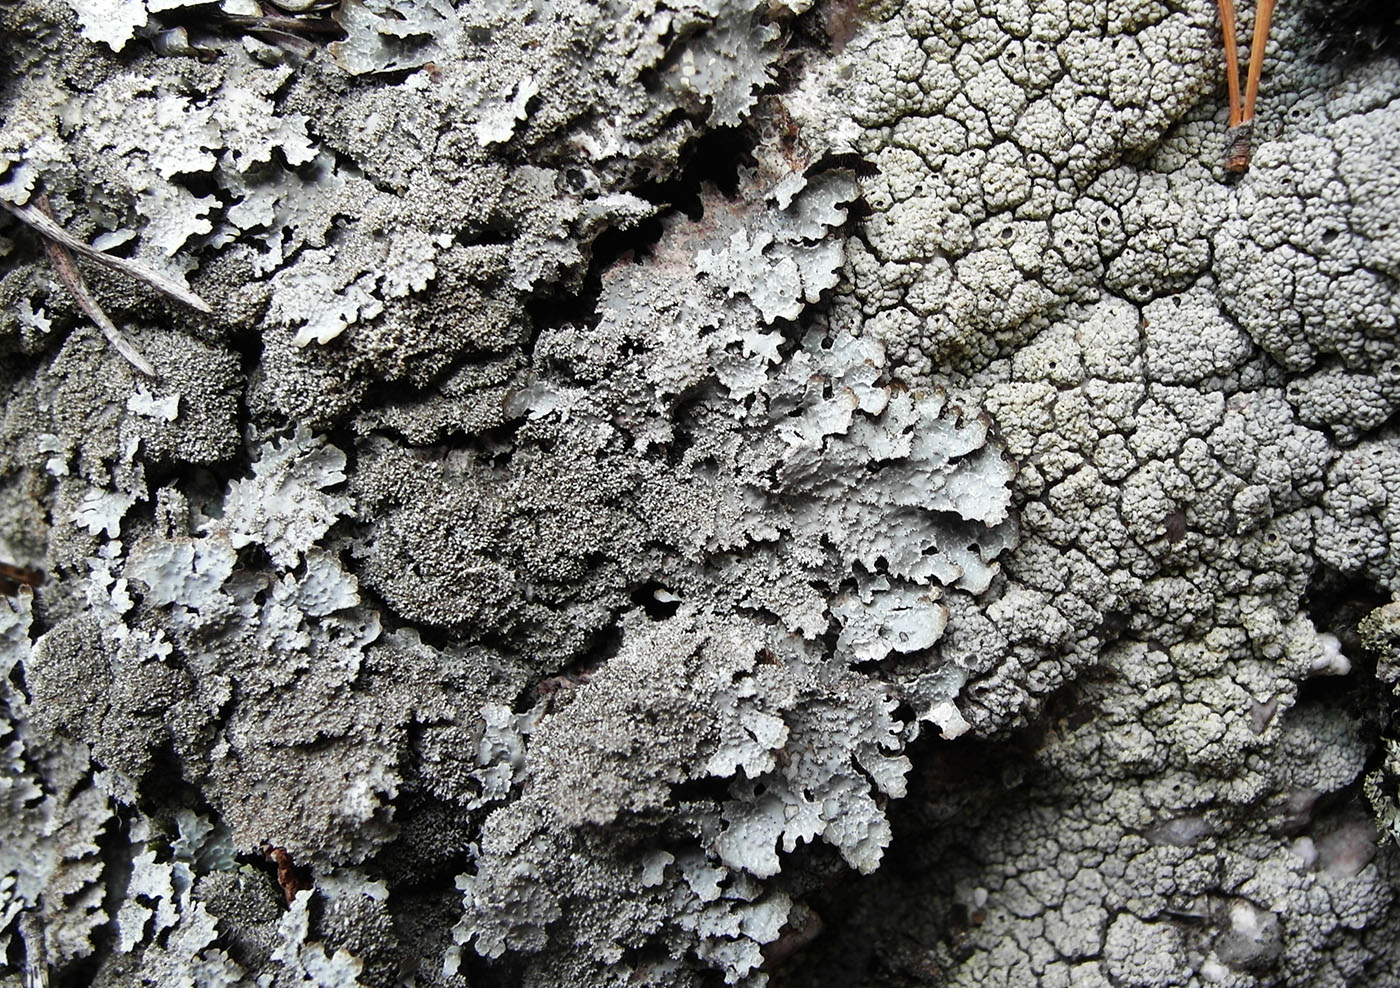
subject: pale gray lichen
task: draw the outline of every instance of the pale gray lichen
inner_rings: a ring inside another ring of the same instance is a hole
[[[1357,648],[1355,621],[1394,592],[1397,207],[1395,61],[1325,66],[1269,56],[1254,169],[1224,181],[1214,4],[831,3],[341,2],[331,50],[237,35],[248,22],[172,3],[27,0],[6,9],[0,197],[19,205],[42,193],[69,232],[190,281],[221,313],[205,322],[99,272],[92,288],[152,357],[160,379],[137,380],[54,283],[30,234],[5,228],[0,552],[48,579],[0,601],[0,800],[0,964],[21,960],[103,984],[744,984],[1287,985],[1391,984],[1397,975],[1395,857],[1352,804],[1363,784],[1384,827],[1394,828],[1394,765],[1362,778],[1383,712]],[[751,149],[708,187],[683,168],[706,129],[735,127]],[[1300,19],[1282,11],[1278,51],[1306,47]]]
[[[1395,256],[1383,239],[1350,232],[1349,213],[1376,209],[1395,222],[1395,206],[1352,191],[1392,180],[1394,165],[1352,158],[1359,131],[1383,148],[1398,84],[1394,63],[1385,61],[1337,82],[1334,69],[1280,63],[1279,104],[1297,102],[1247,177],[1234,188],[1217,183],[1217,152],[1197,118],[1181,120],[1143,160],[1104,169],[1054,220],[1089,203],[1104,215],[1084,272],[1049,317],[1020,323],[1031,337],[1015,346],[948,348],[942,322],[963,297],[963,267],[907,294],[857,292],[874,331],[924,380],[955,380],[954,392],[989,408],[1017,461],[1022,544],[1002,561],[1007,585],[980,615],[951,612],[940,653],[999,656],[969,679],[964,715],[981,730],[1092,672],[1059,700],[1082,710],[1051,721],[1046,746],[1022,769],[1033,780],[1013,798],[992,785],[964,829],[928,822],[914,839],[934,843],[921,878],[946,890],[944,901],[978,901],[977,911],[891,925],[889,977],[942,978],[953,984],[1293,984],[1291,971],[1308,970],[1309,983],[1389,983],[1396,960],[1366,928],[1394,930],[1393,860],[1377,857],[1365,822],[1320,805],[1320,793],[1354,790],[1367,756],[1361,728],[1331,704],[1290,709],[1304,679],[1354,669],[1333,631],[1347,638],[1355,606],[1317,610],[1341,579],[1391,594],[1389,416]],[[936,232],[906,260],[880,240],[912,229],[906,218],[875,226],[870,242],[883,266],[852,255],[883,286],[974,244],[971,233],[932,214]],[[1339,853],[1333,865],[1306,854],[1297,879],[1283,873],[1284,849],[1271,827]],[[1195,847],[1155,873],[1126,839],[1147,827],[1170,846]],[[873,886],[865,924],[914,887],[893,878]],[[1204,879],[1237,854],[1225,875],[1252,873],[1270,855],[1281,867],[1263,869],[1241,905],[1237,879]],[[1040,292],[1059,283],[1048,266],[1019,268],[1015,287]],[[901,152],[900,123],[860,135],[893,159]],[[938,133],[953,113],[911,109],[910,132]],[[1073,868],[1026,892],[1019,877],[1069,858]],[[964,888],[936,877],[965,858],[967,841],[976,847]],[[1130,806],[1139,785],[1158,801],[1153,825]],[[1249,823],[1209,827],[1204,806]],[[910,188],[908,213],[950,205],[951,192],[924,208]],[[1126,872],[1122,905],[1101,884]],[[1287,278],[1270,265],[1271,256],[1298,258]],[[897,177],[912,184],[923,165],[911,157]],[[1004,222],[1006,237],[1020,239],[1024,213]],[[951,374],[926,360],[930,353],[958,360]],[[1088,893],[1064,887],[1070,876],[1094,884]],[[845,78],[864,81],[870,73],[853,65]],[[1311,264],[1327,277],[1294,277]],[[958,799],[929,790],[935,806]],[[960,950],[945,939],[955,923]]]
[[[1389,720],[1383,742],[1383,761],[1365,779],[1365,793],[1375,813],[1383,835],[1396,844],[1400,844],[1400,728],[1400,604],[1392,600],[1366,616],[1359,624],[1362,646],[1377,663],[1376,676],[1379,681],[1390,688]]]
[[[653,622],[639,615],[625,625],[623,650],[585,684],[571,690],[567,706],[542,720],[529,745],[533,768],[521,799],[489,816],[472,872],[459,879],[467,909],[456,936],[490,958],[509,950],[539,953],[554,942],[586,943],[599,962],[614,966],[624,950],[724,960],[707,941],[719,936],[738,940],[722,967],[729,981],[741,979],[761,963],[759,947],[775,938],[791,905],[785,896],[764,896],[749,876],[768,878],[780,870],[779,850],[819,838],[837,846],[850,863],[866,872],[875,868],[889,833],[877,799],[901,794],[908,760],[893,754],[901,745],[899,725],[890,715],[894,702],[883,689],[789,633],[755,622],[740,623],[686,606],[672,619]],[[594,832],[607,825],[634,833],[629,855],[596,860],[583,875],[575,864],[582,853],[597,854]],[[616,901],[588,901],[585,883],[609,873],[637,886],[639,898],[619,917]],[[672,820],[673,789],[706,779],[729,780],[727,800],[685,799]],[[600,745],[579,742],[589,736],[607,740]],[[647,918],[660,901],[670,908]]]

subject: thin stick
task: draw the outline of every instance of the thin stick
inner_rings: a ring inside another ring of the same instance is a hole
[[[252,16],[223,14],[220,18],[229,25],[254,30],[265,30],[291,34],[307,33],[314,34],[340,34],[344,31],[339,25],[330,20],[293,17],[289,16]]]
[[[1266,45],[1276,0],[1259,0],[1259,4],[1250,54],[1250,62],[1244,102],[1243,114],[1241,122],[1248,122],[1254,120],[1255,108]]]
[[[1241,123],[1242,117],[1240,93],[1237,28],[1233,0],[1218,0],[1220,12],[1224,45],[1229,106],[1229,126],[1232,130]]]
[[[0,200],[0,204],[15,216],[55,243],[75,253],[134,278],[167,295],[205,314],[212,314],[212,308],[200,297],[171,279],[128,260],[107,254],[69,234],[48,215],[33,205],[17,206]]]
[[[20,207],[7,206],[11,211],[46,235],[44,242],[45,252],[59,279],[89,319],[99,327],[111,346],[138,370],[150,377],[158,377],[154,368],[132,343],[120,332],[91,295],[68,247],[69,241],[84,247],[88,247],[69,235],[54,221],[45,195],[35,195],[32,206]],[[18,212],[21,207],[28,215]]]
[[[64,246],[50,240],[45,242],[46,253],[60,280],[90,320],[99,327],[112,347],[138,370],[153,378],[158,376],[154,368],[132,343],[120,332],[90,294],[72,256]]]
[[[1248,170],[1252,157],[1252,136],[1254,128],[1255,109],[1265,49],[1276,0],[1260,0],[1255,23],[1245,95],[1241,114],[1237,123],[1227,131],[1225,167],[1230,171],[1239,173]]]

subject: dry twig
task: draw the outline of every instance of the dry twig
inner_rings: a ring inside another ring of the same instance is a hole
[[[1225,52],[1227,83],[1229,98],[1229,127],[1227,131],[1225,164],[1227,169],[1234,172],[1242,172],[1248,169],[1251,160],[1255,110],[1265,49],[1276,0],[1260,0],[1254,27],[1245,93],[1241,100],[1237,47],[1238,43],[1234,0],[1218,0]]]
[[[44,196],[36,196],[33,205],[18,206],[0,200],[0,204],[17,218],[44,236],[46,253],[59,278],[88,318],[98,326],[114,349],[143,374],[156,378],[156,370],[133,344],[123,335],[92,296],[73,257],[75,253],[134,278],[205,314],[212,313],[212,308],[197,295],[167,277],[128,260],[106,254],[66,232],[52,217]]]

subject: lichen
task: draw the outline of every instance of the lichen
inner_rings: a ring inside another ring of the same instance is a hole
[[[48,268],[40,233],[1,228],[0,481],[0,961],[109,985],[819,984],[1196,985],[1387,985],[1396,981],[1395,818],[1393,607],[1400,468],[1395,461],[1398,77],[1392,56],[1328,63],[1268,57],[1253,167],[1226,180],[1215,4],[630,2],[342,3],[269,22],[245,5],[27,0],[4,8],[0,200],[199,291],[215,315],[174,307],[142,283],[80,261],[93,293],[157,372],[143,376],[110,350]],[[1314,48],[1305,18],[1281,10],[1277,51]]]

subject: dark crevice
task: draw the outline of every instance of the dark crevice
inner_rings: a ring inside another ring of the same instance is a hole
[[[612,621],[595,631],[587,644],[569,661],[552,674],[534,682],[516,698],[513,709],[516,713],[525,713],[543,701],[552,708],[560,699],[588,681],[592,675],[620,652],[623,642],[623,632],[619,621],[622,610],[614,611]]]
[[[21,935],[12,935],[9,939],[5,953],[0,955],[0,969],[8,969],[14,971],[22,970],[24,963],[25,940]]]
[[[675,806],[683,806],[696,803],[707,806],[718,806],[729,799],[731,779],[714,776],[705,776],[686,780],[670,787],[670,803]],[[741,768],[735,778],[744,777]]]
[[[1024,745],[1009,747],[975,739],[943,740],[928,733],[906,749],[914,765],[906,798],[891,801],[886,811],[894,834],[878,872],[868,876],[856,875],[834,861],[829,880],[802,900],[821,918],[824,929],[807,947],[791,956],[770,982],[775,988],[856,984],[909,987],[942,984],[939,959],[960,956],[960,933],[981,920],[953,894],[959,871],[978,866],[969,847],[929,840],[929,834],[948,833],[951,825],[969,833],[1025,772]],[[919,901],[922,918],[910,920],[906,907],[910,901]]]
[[[1400,51],[1400,6],[1393,0],[1303,0],[1301,7],[1305,21],[1313,34],[1307,54],[1315,60],[1351,64],[1384,54]]]
[[[680,168],[668,179],[644,184],[628,191],[656,207],[656,215],[626,227],[610,227],[601,232],[591,243],[589,267],[578,291],[565,296],[543,292],[526,301],[525,310],[537,332],[540,328],[568,324],[593,325],[597,319],[597,303],[602,291],[602,273],[624,258],[637,260],[647,257],[663,235],[666,222],[679,214],[695,222],[703,217],[702,193],[708,185],[729,198],[738,193],[741,167],[752,163],[752,148],[758,137],[748,128],[727,128],[706,133],[692,143]]]
[[[458,246],[466,247],[481,246],[499,246],[508,247],[512,241],[507,231],[488,226],[478,229],[462,229],[457,235],[454,242]]]
[[[1390,722],[1390,688],[1377,679],[1377,657],[1364,647],[1358,625],[1373,611],[1391,601],[1390,594],[1367,580],[1324,569],[1315,574],[1299,609],[1310,618],[1319,632],[1335,636],[1350,667],[1346,675],[1328,674],[1316,675],[1302,681],[1297,691],[1297,704],[1318,703],[1341,709],[1360,719],[1362,735],[1372,750],[1371,761],[1383,756],[1379,738]]]
[[[264,349],[264,334],[258,331],[248,331],[233,334],[224,344],[237,357],[241,379],[246,384],[239,397],[240,421],[246,423],[251,417],[247,402],[247,391],[246,382],[251,381],[258,368],[262,365]]]
[[[221,501],[228,484],[235,480],[242,479],[250,473],[253,461],[245,449],[243,456],[231,456],[218,463],[199,466],[179,464],[176,460],[144,460],[145,479],[151,494],[146,501],[154,512],[156,493],[167,487],[176,488],[193,503]]]
[[[463,984],[488,988],[517,988],[525,983],[525,962],[521,954],[509,952],[496,959],[484,958],[471,948],[464,948],[460,954],[460,973]]]
[[[96,949],[88,956],[74,960],[61,967],[50,969],[48,980],[48,988],[90,988],[94,983],[110,951],[110,946]],[[93,941],[115,939],[110,935],[100,930],[93,934]]]
[[[418,755],[418,740],[422,733],[422,724],[415,723],[409,727],[410,741],[405,745],[402,769],[406,781],[394,801],[395,817],[400,823],[398,835],[374,855],[373,862],[377,873],[382,874],[389,886],[391,907],[397,898],[419,899],[445,893],[461,899],[455,885],[455,876],[472,869],[472,858],[467,848],[479,835],[481,821],[490,810],[469,812],[426,791],[416,768],[410,761]]]
[[[222,824],[221,817],[205,799],[200,789],[185,780],[183,759],[168,739],[152,752],[149,765],[139,782],[140,810],[153,820],[171,821],[178,810],[186,809],[205,817],[217,826]],[[218,725],[227,723],[222,710]],[[231,697],[228,706],[234,701]]]
[[[1374,609],[1390,602],[1390,594],[1364,578],[1343,574],[1331,569],[1323,568],[1315,574],[1300,604],[1300,610],[1309,616],[1318,630],[1335,635],[1348,656],[1354,658],[1362,654],[1361,640],[1356,626]]]
[[[632,602],[643,609],[646,614],[655,620],[663,620],[672,616],[678,611],[681,601],[664,586],[656,582],[647,582],[633,588],[630,594]]]

